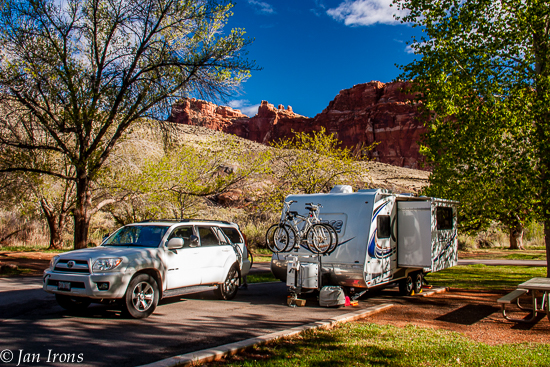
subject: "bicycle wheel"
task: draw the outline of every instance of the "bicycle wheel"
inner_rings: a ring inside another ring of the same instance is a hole
[[[309,249],[314,253],[323,254],[330,250],[332,243],[332,234],[326,226],[322,224],[315,224],[306,232],[306,238]]]
[[[270,227],[266,233],[266,242],[269,249],[274,253],[284,252],[289,246],[290,242],[290,237],[287,230],[282,226],[275,224]]]
[[[337,248],[339,241],[338,234],[334,227],[329,224],[322,224],[328,229],[331,234],[331,236],[332,242],[330,247],[326,253],[327,254],[331,254]]]

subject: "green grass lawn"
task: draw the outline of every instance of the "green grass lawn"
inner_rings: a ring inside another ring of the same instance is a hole
[[[71,247],[63,247],[65,248],[59,250],[53,249],[48,249],[48,246],[32,246],[28,245],[30,246],[0,246],[0,251],[19,252],[33,252],[56,253],[60,253],[70,251],[74,249]]]
[[[483,249],[475,249],[467,251],[459,251],[459,259],[500,259],[523,260],[546,260],[545,248],[535,247],[529,247],[525,250],[512,250],[500,247],[499,248]]]
[[[297,337],[277,341],[261,346],[251,348],[241,355],[228,357],[228,361],[212,363],[208,365],[247,366],[387,366],[544,366],[550,366],[550,345],[530,343],[491,346],[473,341],[454,332],[409,326],[403,328],[387,325],[379,325],[360,322],[344,324],[329,330],[318,330],[309,331]]]
[[[281,281],[276,278],[275,278],[271,272],[268,272],[264,273],[260,273],[252,274],[247,276],[247,282],[250,283],[259,283],[268,282]]]
[[[510,290],[515,289],[517,285],[534,277],[546,277],[546,267],[505,266],[488,266],[481,264],[477,265],[457,266],[434,273],[431,273],[426,276],[426,280],[432,285],[437,286],[444,286],[453,288],[468,289],[493,290]]]

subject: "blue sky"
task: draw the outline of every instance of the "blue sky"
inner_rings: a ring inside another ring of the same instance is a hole
[[[255,61],[263,70],[253,72],[251,78],[241,85],[240,94],[234,96],[226,103],[250,116],[254,116],[261,101],[266,100],[275,105],[290,105],[296,113],[311,117],[322,111],[340,90],[350,88],[354,85],[375,80],[390,82],[401,73],[395,64],[406,64],[412,61],[414,56],[407,47],[406,43],[416,31],[411,26],[397,23],[392,16],[397,10],[390,7],[391,0],[234,0],[236,4],[226,30],[233,28],[244,28],[248,36],[256,39],[248,48],[248,58]]]

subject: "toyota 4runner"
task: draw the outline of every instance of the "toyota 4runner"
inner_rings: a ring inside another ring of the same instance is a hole
[[[144,222],[127,225],[119,229],[111,235],[98,247],[72,251],[53,257],[43,276],[43,289],[47,292],[55,294],[57,302],[66,310],[76,310],[85,308],[92,302],[120,302],[128,315],[135,318],[145,318],[153,312],[161,298],[176,296],[208,290],[213,290],[220,299],[229,300],[236,296],[241,276],[246,276],[251,266],[244,238],[237,224],[223,221],[184,220],[182,221],[158,221]]]

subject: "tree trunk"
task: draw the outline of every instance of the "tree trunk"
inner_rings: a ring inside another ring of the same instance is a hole
[[[44,197],[40,201],[43,212],[48,224],[50,236],[50,244],[48,249],[62,249],[62,232],[65,226],[67,213],[66,212],[56,213],[55,208],[52,207]]]
[[[46,216],[50,234],[50,244],[48,249],[62,249],[62,231],[64,224],[59,222],[63,220],[55,216],[50,216]]]
[[[510,245],[510,249],[516,249],[525,250],[524,246],[523,245],[523,238],[524,230],[522,225],[520,224],[516,224],[518,225],[511,225],[509,229]]]
[[[87,177],[80,176],[77,180],[76,187],[77,196],[73,217],[74,215],[74,249],[82,249],[87,247],[89,227],[91,216],[90,214],[91,210],[91,197],[89,187],[89,181]]]
[[[547,267],[547,277],[550,278],[550,219],[549,221],[548,219],[544,221],[544,234],[546,251]]]

